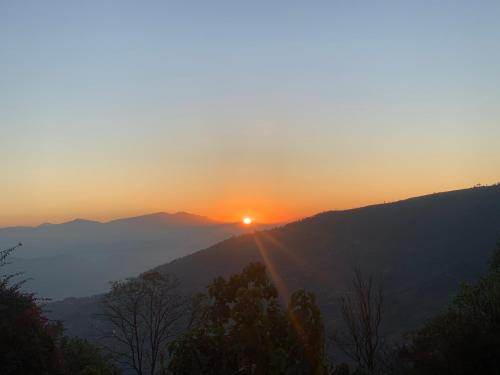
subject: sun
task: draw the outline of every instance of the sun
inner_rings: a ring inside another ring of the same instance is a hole
[[[243,224],[248,225],[252,224],[253,221],[252,218],[248,217],[244,217],[242,220]]]

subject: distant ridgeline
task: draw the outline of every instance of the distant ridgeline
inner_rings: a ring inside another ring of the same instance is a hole
[[[22,242],[24,246],[16,251],[12,262],[6,269],[10,272],[23,272],[33,280],[24,286],[44,298],[61,299],[67,297],[79,297],[105,292],[109,286],[109,281],[131,277],[147,269],[193,252],[227,238],[256,229],[270,227],[255,224],[247,228],[238,223],[221,223],[202,216],[182,212],[174,214],[160,213],[116,220],[104,223],[80,219],[61,224],[43,224],[37,227],[16,227],[0,229],[0,248],[8,248],[14,243]]]
[[[157,271],[174,275],[178,278],[183,289],[190,292],[200,291],[218,275],[227,276],[238,272],[250,262],[259,261],[266,265],[272,279],[282,294],[302,288],[316,293],[328,329],[335,325],[338,318],[338,297],[350,287],[354,268],[359,268],[366,274],[371,274],[383,283],[386,293],[384,330],[393,336],[417,327],[449,303],[462,282],[475,280],[486,270],[487,260],[500,236],[500,185],[433,194],[392,203],[347,210],[327,212],[277,228],[234,237],[202,250],[158,267]],[[89,337],[93,336],[91,316],[96,310],[96,297],[59,301],[50,305],[51,317],[63,320],[70,333]]]

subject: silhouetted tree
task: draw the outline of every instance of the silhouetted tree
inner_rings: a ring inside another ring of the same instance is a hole
[[[84,340],[75,338],[63,337],[63,326],[61,322],[51,321],[45,317],[39,299],[33,294],[22,291],[21,286],[25,283],[24,279],[14,283],[13,278],[20,274],[0,274],[0,374],[5,375],[118,375],[122,372],[111,365],[106,358],[102,356],[98,347]],[[8,263],[7,258],[20,244],[14,247],[0,251],[0,269]]]
[[[381,336],[380,327],[383,315],[383,290],[381,286],[375,286],[372,277],[365,278],[362,274],[360,270],[355,270],[353,281],[352,290],[340,298],[340,303],[342,316],[346,327],[346,331],[336,332],[333,337],[334,341],[346,356],[355,362],[359,369],[367,371],[369,373],[374,373],[377,369],[377,360],[381,354],[382,346],[383,345]]]
[[[15,275],[1,275],[0,280],[0,374],[5,375],[56,374],[62,374],[58,343],[62,333],[62,326],[58,323],[51,322],[43,316],[41,307],[33,294],[21,291],[22,281],[15,283],[11,282]],[[0,268],[7,264],[7,258],[20,244],[12,248],[0,252]]]
[[[110,359],[102,354],[100,349],[95,345],[84,339],[73,337],[64,337],[61,341],[61,345],[60,345],[63,362],[64,373],[70,375],[118,375],[122,372],[110,362]]]
[[[5,287],[5,288],[9,287],[13,289],[19,289],[20,285],[26,281],[22,280],[14,285],[9,286],[10,280],[17,276],[21,274],[16,273],[14,274],[0,274],[0,286]],[[11,253],[21,246],[22,246],[22,243],[19,243],[15,246],[4,250],[0,250],[0,269],[9,263],[7,260]]]
[[[500,367],[500,243],[491,258],[489,270],[487,275],[479,280],[475,285],[463,285],[460,291],[452,303],[445,312],[439,314],[424,327],[413,334],[411,346],[404,351],[405,357],[410,360],[412,369],[409,373],[416,374],[436,374],[444,375],[448,374],[459,375],[474,374],[489,375],[498,374]]]
[[[110,291],[101,300],[102,312],[98,315],[105,324],[102,333],[108,348],[117,362],[134,370],[138,375],[149,374],[154,375],[166,358],[166,347],[169,341],[179,333],[179,325],[184,315],[188,310],[187,300],[178,293],[178,283],[172,277],[155,272],[148,272],[139,277],[120,282],[114,282]]]
[[[291,338],[291,347],[292,351],[289,354],[290,361],[295,362],[293,366],[300,373],[316,373],[311,369],[321,369],[324,364],[325,353],[324,350],[324,326],[320,310],[317,305],[315,295],[312,293],[299,290],[292,294],[288,306],[287,316],[289,321],[289,334]]]
[[[313,295],[302,291],[295,292],[291,297],[287,312],[283,312],[278,301],[278,293],[268,278],[264,265],[257,263],[246,266],[242,273],[231,276],[228,281],[219,276],[208,288],[208,294],[200,320],[191,329],[170,345],[171,358],[169,373],[180,374],[323,374],[325,370],[323,359],[323,323]]]

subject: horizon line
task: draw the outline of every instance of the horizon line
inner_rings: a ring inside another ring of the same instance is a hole
[[[100,220],[78,217],[60,222],[42,222],[36,225],[11,225],[0,227],[0,230],[19,228],[30,228],[34,229],[49,225],[63,225],[78,221],[102,224],[107,224],[118,221],[158,215],[165,215],[172,216],[184,214],[209,220],[219,224],[236,224],[241,221],[226,221],[214,219],[212,217],[189,212],[187,211],[181,210],[172,213],[165,211],[160,211],[135,214],[128,216],[121,216],[107,220]],[[420,198],[433,195],[482,188],[489,188],[497,186],[500,186],[500,182],[489,184],[477,184],[470,187],[439,191],[435,192],[412,196],[394,200],[368,204],[342,209],[327,209],[322,211],[318,211],[312,214],[296,217],[286,221],[266,222],[256,222],[253,224],[264,225],[282,225],[291,223],[302,220],[322,214],[330,212],[340,212],[360,209],[373,206],[396,203],[411,199]]]

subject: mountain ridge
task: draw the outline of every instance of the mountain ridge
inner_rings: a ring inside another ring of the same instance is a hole
[[[179,212],[174,214],[157,213],[113,220],[104,223],[82,219],[76,219],[59,224],[44,225],[36,227],[8,228],[0,230],[0,248],[8,248],[13,243],[22,242],[24,246],[16,250],[12,264],[8,266],[12,273],[25,272],[35,280],[26,285],[29,291],[37,291],[41,296],[57,299],[72,296],[82,296],[106,291],[109,281],[130,277],[149,268],[215,243],[231,236],[252,230],[239,223],[223,223],[198,215]],[[259,228],[261,224],[256,224],[251,228]],[[66,280],[64,283],[56,280]]]
[[[176,276],[185,292],[203,291],[216,276],[227,276],[238,272],[251,261],[260,261],[266,265],[275,283],[282,286],[285,293],[302,288],[316,293],[328,327],[338,324],[338,297],[349,288],[354,268],[360,268],[367,274],[371,274],[386,285],[387,302],[386,331],[393,335],[415,328],[442,308],[450,301],[461,283],[476,280],[486,268],[488,258],[500,236],[500,185],[486,187],[457,190],[416,197],[394,202],[338,211],[329,211],[278,227],[235,236],[186,256],[178,258],[152,269]],[[91,312],[92,306],[79,306],[80,300],[72,300],[71,304],[60,303],[52,306],[55,317],[63,319],[71,332],[86,334],[85,317],[75,312],[75,307]]]
[[[76,224],[107,224],[126,221],[129,220],[134,220],[152,218],[170,218],[191,219],[194,221],[203,221],[221,224],[234,224],[230,222],[224,222],[212,219],[206,216],[191,213],[182,211],[171,213],[161,211],[127,217],[123,217],[102,221],[88,219],[79,217],[59,223],[53,223],[47,222],[36,225],[20,225],[0,227],[0,231],[8,229],[30,229],[41,228],[49,226]]]

